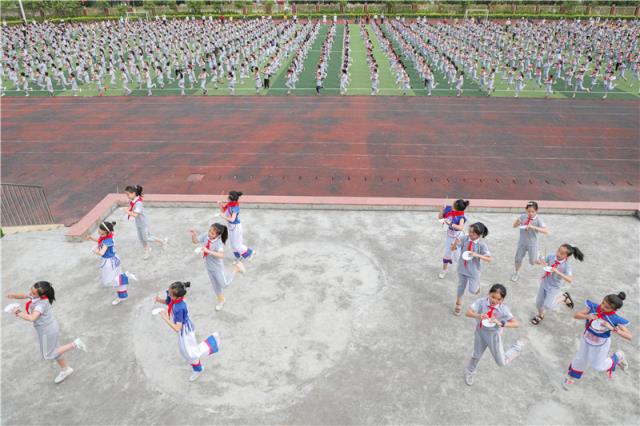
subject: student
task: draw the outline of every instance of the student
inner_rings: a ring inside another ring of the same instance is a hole
[[[219,351],[219,336],[215,332],[209,335],[206,339],[199,343],[196,338],[194,326],[190,319],[188,307],[184,300],[187,290],[190,286],[190,282],[182,282],[176,281],[170,285],[164,298],[156,296],[153,301],[169,306],[167,311],[161,311],[161,316],[170,328],[178,334],[178,345],[180,353],[185,360],[191,365],[193,371],[189,379],[192,382],[198,379],[204,371],[200,358],[204,355],[211,355]]]
[[[207,232],[200,235],[194,230],[190,230],[193,244],[203,244],[202,250],[205,267],[217,298],[216,312],[222,310],[225,300],[223,290],[230,285],[234,278],[236,273],[240,272],[244,274],[246,271],[243,264],[239,262],[235,263],[231,276],[226,275],[224,269],[224,245],[228,238],[228,231],[226,226],[218,223],[213,223]]]
[[[126,96],[130,95],[133,91],[128,87],[129,81],[129,79],[126,72],[124,68],[122,68],[121,71],[121,80],[123,92],[123,95]]]
[[[573,91],[572,98],[576,98],[575,97],[577,90],[585,91],[589,93],[591,92],[591,89],[587,88],[586,89],[583,85],[585,71],[584,70],[580,70],[576,76],[576,80]]]
[[[344,97],[347,93],[347,87],[349,83],[349,79],[347,71],[347,69],[342,69],[342,72],[340,78],[340,94]]]
[[[206,73],[206,68],[203,67],[201,72],[199,76],[200,83],[200,87],[202,91],[202,95],[207,95],[208,91],[206,87],[206,84],[208,76],[209,76],[207,72]]]
[[[287,88],[287,95],[291,95],[291,90],[295,88],[294,83],[294,78],[293,69],[289,68],[287,72],[286,80],[285,85]]]
[[[519,72],[517,78],[516,77],[515,93],[514,97],[518,97],[519,96],[519,92],[523,90],[524,86],[524,74],[521,72]]]
[[[573,283],[572,269],[568,261],[569,257],[574,256],[577,260],[582,262],[584,259],[584,255],[579,248],[568,244],[563,244],[557,250],[555,255],[547,255],[545,259],[540,259],[535,263],[547,266],[552,270],[545,272],[541,279],[536,300],[536,306],[539,313],[530,321],[534,325],[539,324],[544,318],[545,310],[550,309],[554,307],[562,289],[563,280],[569,283]],[[573,301],[569,293],[565,292],[562,296],[564,303],[570,308],[574,307]]]
[[[495,69],[491,69],[491,71],[489,75],[488,80],[487,96],[491,96],[492,93],[496,91],[494,87],[495,83]]]
[[[479,292],[481,261],[492,262],[491,254],[487,245],[482,239],[487,237],[489,232],[487,227],[482,222],[477,222],[469,226],[468,234],[455,239],[451,247],[451,251],[456,251],[459,245],[463,252],[459,258],[458,269],[459,282],[457,290],[457,296],[454,311],[455,315],[461,315],[461,299],[466,288],[472,294],[478,294]],[[464,252],[470,252],[471,260],[463,260]]]
[[[185,87],[184,74],[180,71],[176,70],[177,77],[178,81],[178,88],[179,86],[181,96],[184,96],[185,94]]]
[[[147,217],[144,211],[143,198],[143,187],[139,185],[133,186],[130,185],[125,188],[125,193],[130,201],[129,206],[121,208],[127,213],[129,220],[132,216],[135,220],[138,238],[142,244],[144,249],[144,260],[149,259],[151,250],[148,242],[154,242],[158,244],[164,249],[166,249],[168,242],[167,236],[163,239],[152,236],[148,227],[148,222]]]
[[[255,85],[256,95],[259,95],[262,83],[262,80],[259,67],[255,66],[257,67],[254,67],[254,77]]]
[[[67,363],[63,356],[67,352],[74,349],[80,349],[87,353],[87,347],[80,338],[76,338],[73,342],[62,345],[59,344],[59,326],[52,309],[52,305],[55,300],[55,291],[52,285],[46,281],[38,281],[29,289],[28,293],[8,293],[6,298],[19,300],[24,299],[29,299],[26,303],[24,311],[19,309],[14,312],[16,316],[33,323],[37,333],[42,357],[46,360],[55,360],[61,369],[60,372],[54,380],[54,383],[58,384],[65,380],[74,371]]]
[[[320,95],[320,91],[322,87],[322,80],[323,82],[322,76],[321,65],[318,65],[316,73],[316,95]]]
[[[101,77],[97,72],[93,72],[93,81],[95,82],[98,93],[98,96],[104,96],[104,86],[103,86]]]
[[[590,366],[597,371],[607,371],[610,378],[617,366],[624,370],[628,365],[624,352],[620,350],[609,357],[609,351],[611,344],[611,335],[614,333],[629,341],[633,338],[627,326],[630,322],[616,313],[621,308],[626,297],[624,292],[606,295],[600,305],[589,300],[585,300],[586,307],[574,315],[574,319],[585,320],[585,328],[581,337],[579,350],[568,369],[568,377],[564,379],[563,388],[568,390],[580,380],[585,369]]]
[[[74,73],[71,73],[70,76],[70,80],[71,90],[73,94],[73,96],[77,96],[78,91],[82,92],[82,89],[78,87],[77,81],[76,77]]]
[[[519,272],[522,266],[522,261],[528,252],[529,263],[534,266],[538,258],[538,233],[548,234],[548,230],[544,222],[538,215],[538,204],[534,201],[529,201],[525,207],[527,212],[522,214],[513,224],[513,228],[520,228],[520,233],[517,250],[515,256],[515,271],[510,280],[517,283],[519,276]]]
[[[214,86],[214,89],[217,90],[218,88],[218,79],[219,79],[218,75],[218,71],[216,67],[214,66],[211,70],[211,82]]]
[[[472,356],[465,372],[465,382],[468,386],[472,386],[478,363],[488,347],[495,361],[498,366],[506,366],[521,354],[524,344],[524,340],[519,340],[505,353],[502,340],[503,328],[519,328],[519,324],[513,316],[509,308],[503,303],[508,291],[502,284],[495,284],[490,288],[488,296],[476,300],[468,309],[465,315],[477,321],[474,336],[474,347]],[[483,324],[484,320],[489,324]]]
[[[86,237],[87,240],[98,242],[97,248],[93,252],[101,257],[101,281],[103,286],[108,287],[117,287],[117,297],[111,302],[114,307],[128,299],[128,288],[129,278],[136,281],[138,280],[131,272],[121,273],[121,259],[116,255],[113,236],[113,232],[116,222],[109,222],[103,221],[98,228],[99,238],[95,238],[91,236]]]
[[[549,75],[545,80],[544,82],[545,88],[545,98],[548,98],[555,93],[553,89],[553,85],[554,81],[553,79],[553,75]]]
[[[153,84],[151,74],[148,69],[144,68],[144,77],[146,81],[147,91],[147,96],[152,96],[152,92],[151,89],[157,87],[155,86],[157,85]]]
[[[615,88],[615,84],[614,84],[616,77],[615,75],[609,74],[605,74],[603,81],[604,90],[604,94],[602,98],[602,99],[606,99],[609,92],[613,91]]]
[[[456,87],[457,95],[455,96],[459,97],[463,93],[464,77],[464,72],[461,72],[457,80]]]
[[[233,71],[229,71],[228,76],[228,86],[230,94],[230,95],[234,95],[235,93],[236,78],[234,73]]]
[[[239,261],[252,259],[255,254],[254,250],[248,247],[243,244],[243,231],[239,216],[240,212],[239,199],[243,194],[242,192],[234,191],[229,191],[228,200],[226,203],[220,202],[218,203],[222,217],[228,222],[229,226],[230,242],[235,258]]]
[[[460,255],[459,250],[452,252],[451,247],[455,240],[463,235],[464,227],[467,219],[464,215],[464,211],[469,205],[469,201],[458,199],[451,205],[445,205],[442,210],[438,215],[438,219],[444,219],[447,226],[447,230],[445,243],[445,247],[442,261],[443,263],[442,269],[439,274],[439,278],[442,279],[446,276],[448,265],[453,263],[453,258],[457,259]]]
[[[48,72],[46,72],[44,73],[45,79],[46,89],[48,93],[51,97],[55,96],[52,79],[51,78]]]

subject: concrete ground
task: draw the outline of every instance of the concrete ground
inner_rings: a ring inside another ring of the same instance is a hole
[[[150,260],[144,261],[134,225],[115,212],[117,249],[125,268],[142,279],[130,286],[130,301],[112,308],[112,293],[99,285],[98,260],[89,252],[94,243],[67,243],[62,230],[2,237],[2,292],[24,291],[36,280],[51,280],[59,298],[54,305],[64,341],[82,336],[91,352],[72,352],[66,357],[77,372],[60,385],[52,384],[58,367],[41,359],[32,325],[2,313],[2,424],[197,424],[612,424],[637,424],[640,420],[638,335],[640,222],[634,217],[543,215],[553,234],[542,239],[541,247],[551,251],[565,241],[579,246],[587,254],[584,264],[571,259],[575,277],[572,294],[579,308],[587,297],[598,302],[608,293],[625,291],[629,296],[621,314],[631,321],[634,342],[614,336],[612,348],[625,350],[631,366],[627,372],[615,372],[613,379],[589,369],[580,385],[569,394],[560,387],[567,366],[575,354],[584,325],[566,308],[559,309],[537,327],[530,325],[541,267],[525,266],[519,284],[509,282],[518,232],[511,228],[514,214],[468,212],[471,221],[483,221],[491,231],[487,241],[495,260],[483,269],[481,292],[485,294],[491,282],[505,282],[509,291],[506,301],[523,327],[504,331],[506,347],[520,337],[529,340],[521,357],[508,367],[498,368],[488,353],[482,358],[473,388],[465,385],[462,374],[471,354],[474,320],[451,315],[457,278],[453,272],[443,280],[437,279],[445,233],[432,212],[244,209],[245,240],[259,251],[246,276],[239,276],[227,290],[227,303],[223,312],[214,312],[214,296],[200,257],[193,252],[188,230],[192,228],[204,231],[213,220],[212,210],[197,208],[147,208],[154,233],[172,238],[167,252],[155,249]],[[190,368],[180,358],[175,335],[159,317],[151,316],[152,296],[175,280],[191,280],[192,287],[186,298],[199,337],[218,330],[221,336],[221,352],[202,361],[207,372],[195,383],[189,383]],[[465,308],[476,298],[466,294]]]

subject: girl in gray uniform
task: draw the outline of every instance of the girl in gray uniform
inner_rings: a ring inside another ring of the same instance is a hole
[[[143,257],[146,261],[150,256],[151,248],[148,243],[150,242],[158,243],[164,250],[168,243],[168,236],[163,239],[151,235],[148,226],[148,220],[144,212],[143,199],[143,190],[142,186],[138,185],[136,186],[128,186],[125,188],[125,192],[130,202],[129,208],[123,206],[123,210],[128,214],[128,219],[134,216],[139,240],[142,244],[145,252]]]
[[[73,369],[69,367],[66,361],[61,355],[73,349],[80,349],[86,352],[87,348],[83,341],[77,338],[72,342],[61,346],[59,344],[59,325],[53,313],[51,304],[55,301],[55,293],[54,289],[48,281],[38,281],[30,288],[28,293],[10,293],[6,296],[11,299],[29,299],[26,304],[24,311],[19,309],[15,311],[15,315],[23,319],[34,323],[34,327],[37,333],[41,352],[43,359],[48,360],[56,360],[61,369],[60,374],[53,380],[56,384],[60,383],[73,373]]]
[[[506,288],[500,284],[494,284],[490,289],[488,297],[476,300],[469,308],[466,313],[467,317],[476,319],[477,323],[474,335],[474,348],[471,360],[465,371],[465,383],[471,387],[479,361],[488,347],[498,366],[506,366],[520,355],[524,345],[524,341],[518,340],[506,353],[503,348],[502,333],[504,328],[517,328],[519,324],[503,301],[507,293]]]
[[[544,318],[545,309],[550,309],[554,307],[562,291],[563,281],[570,283],[573,281],[571,265],[568,262],[568,257],[573,256],[579,261],[583,261],[584,255],[579,248],[568,244],[563,244],[558,249],[555,255],[548,255],[546,258],[538,260],[537,263],[549,268],[541,278],[540,284],[536,300],[536,306],[538,310],[538,314],[531,320],[531,324],[538,325]],[[569,308],[573,309],[574,305],[571,297],[567,291],[561,295],[564,302]]]
[[[458,262],[458,270],[459,282],[457,290],[457,296],[454,311],[455,315],[461,315],[461,299],[466,288],[472,294],[478,294],[480,290],[479,285],[480,278],[481,260],[488,262],[492,261],[491,254],[487,245],[482,239],[486,237],[489,232],[487,227],[479,221],[469,226],[468,235],[464,235],[460,238],[456,238],[451,246],[451,252],[455,251],[460,245],[462,253]],[[465,252],[470,252],[471,260],[464,260],[462,256]]]
[[[526,204],[526,213],[520,215],[520,217],[514,222],[513,227],[520,229],[520,235],[517,250],[515,256],[515,271],[510,280],[517,283],[519,277],[519,271],[522,265],[522,261],[528,252],[529,263],[535,266],[538,256],[538,233],[549,234],[546,226],[542,220],[537,214],[539,208],[537,202],[531,201]]]
[[[245,274],[245,269],[242,262],[237,262],[234,266],[231,276],[226,275],[224,269],[224,245],[228,238],[228,231],[226,226],[218,223],[213,223],[210,228],[209,231],[198,236],[196,230],[191,230],[192,240],[193,244],[203,244],[202,251],[206,269],[218,301],[215,308],[218,312],[223,308],[225,301],[223,289],[230,285],[237,272]]]

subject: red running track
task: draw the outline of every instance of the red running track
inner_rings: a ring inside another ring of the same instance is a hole
[[[68,225],[76,221],[108,193],[120,190],[128,184],[142,184],[149,193],[207,194],[236,189],[255,195],[377,196],[563,200],[568,201],[639,201],[640,153],[640,103],[635,101],[569,101],[536,99],[388,97],[190,97],[64,98],[6,98],[2,100],[2,182],[44,185],[55,219]]]

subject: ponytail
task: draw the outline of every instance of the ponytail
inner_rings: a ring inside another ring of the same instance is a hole
[[[55,300],[55,293],[54,289],[50,283],[46,281],[37,281],[33,286],[36,290],[40,297],[45,296],[47,297],[50,304],[52,304]]]
[[[482,238],[486,238],[488,236],[489,232],[488,228],[482,223],[480,222],[476,222],[470,226],[470,230],[471,230],[475,233],[480,235]]]
[[[179,298],[185,296],[187,292],[187,290],[186,289],[190,287],[190,282],[186,281],[186,282],[175,281],[177,282],[172,283],[169,288],[170,288],[175,296]]]
[[[233,202],[238,201],[239,199],[243,194],[242,192],[236,191],[230,191],[229,194],[229,200]]]
[[[567,250],[568,254],[568,256],[572,256],[577,259],[577,260],[582,262],[584,259],[584,255],[583,253],[577,246],[573,246],[569,244],[563,244],[562,247],[563,247]]]
[[[468,207],[470,203],[468,200],[458,199],[453,204],[454,209],[457,211],[463,211]]]
[[[135,195],[139,197],[143,195],[143,187],[139,185],[133,186],[130,185],[125,188],[125,191],[131,193],[135,193]]]
[[[116,222],[114,221],[110,222],[104,221],[100,224],[99,228],[105,232],[109,233],[113,232]]]
[[[225,244],[228,238],[228,228],[224,225],[219,223],[215,223],[210,226],[214,228],[215,228],[217,233],[220,237],[223,244]]]
[[[614,310],[618,310],[619,309],[623,306],[623,302],[626,298],[626,294],[624,292],[620,292],[616,295],[617,294],[610,294],[606,296],[605,295],[605,299]]]

